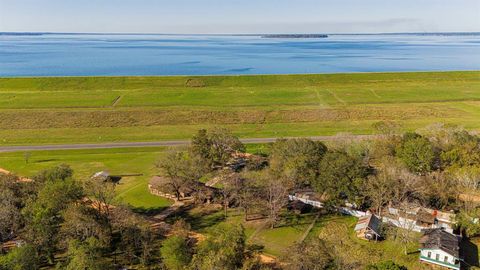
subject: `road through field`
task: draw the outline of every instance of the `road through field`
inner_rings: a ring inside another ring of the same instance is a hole
[[[36,145],[14,146],[0,146],[0,152],[36,151],[37,150],[61,150],[84,149],[101,149],[124,148],[158,147],[164,147],[185,145],[189,143],[189,140],[176,140],[174,141],[165,141],[143,142],[128,142],[112,143],[90,144],[69,144],[47,145]],[[358,140],[374,138],[379,135],[337,135],[335,136],[319,136],[307,137],[313,140],[322,141],[349,140]],[[279,138],[245,138],[240,140],[245,144],[268,143],[273,142]]]

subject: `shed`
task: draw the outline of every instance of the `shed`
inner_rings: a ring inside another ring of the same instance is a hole
[[[359,218],[359,219],[354,229],[356,232],[358,237],[362,239],[369,240],[373,240],[377,241],[378,240],[382,237],[381,232],[381,220],[375,215],[371,214]]]

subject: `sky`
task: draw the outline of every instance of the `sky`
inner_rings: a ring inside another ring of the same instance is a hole
[[[167,33],[190,34],[309,33],[373,33],[396,32],[480,32],[480,0],[0,0],[0,32],[72,32],[125,33]]]

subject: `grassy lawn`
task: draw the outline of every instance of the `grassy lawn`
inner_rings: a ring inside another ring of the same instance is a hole
[[[307,234],[307,239],[320,236],[327,241],[331,242],[342,249],[342,254],[348,254],[354,260],[362,263],[362,268],[368,264],[388,260],[393,260],[398,263],[406,266],[410,269],[430,269],[429,267],[419,262],[417,249],[419,247],[417,243],[412,243],[409,247],[409,255],[404,255],[403,250],[403,246],[393,240],[388,238],[382,241],[376,242],[363,240],[356,237],[353,229],[358,219],[351,216],[329,215],[324,215],[319,217],[311,231]],[[314,219],[316,214],[304,214],[300,215],[290,214],[285,215],[290,219],[274,229],[264,226],[263,221],[251,221],[245,222],[243,214],[235,209],[230,209],[228,218],[224,220],[223,211],[218,208],[206,208],[195,208],[182,215],[192,226],[192,229],[203,234],[208,233],[208,229],[212,226],[225,222],[230,223],[240,223],[244,226],[248,243],[263,246],[264,253],[282,258],[287,255],[288,248],[301,239]]]
[[[308,237],[317,237],[320,235],[331,234],[330,239],[334,239],[334,243],[342,243],[342,253],[347,254],[357,261],[367,264],[388,260],[392,260],[400,264],[407,266],[408,269],[414,269],[418,270],[431,268],[419,262],[419,255],[417,251],[419,247],[417,243],[412,243],[408,249],[410,254],[404,255],[402,246],[393,240],[388,238],[378,242],[362,240],[357,237],[353,230],[358,219],[351,216],[334,216],[325,216],[319,219],[314,227],[310,232]]]
[[[164,140],[189,138],[197,129],[224,125],[241,137],[309,136],[318,135],[332,135],[342,132],[361,134],[373,133],[371,124],[381,120],[389,120],[401,123],[405,129],[414,129],[436,122],[457,123],[471,129],[480,129],[480,71],[467,72],[377,73],[353,74],[234,76],[213,76],[195,77],[204,82],[205,87],[187,87],[185,83],[190,77],[85,77],[31,78],[0,78],[0,145],[73,143]]]
[[[33,175],[40,170],[54,166],[63,163],[68,164],[74,169],[76,179],[85,179],[89,177],[94,173],[101,170],[106,170],[114,175],[131,174],[142,174],[141,176],[129,177],[124,177],[117,186],[118,198],[122,202],[127,203],[140,210],[156,209],[171,205],[170,201],[157,196],[152,195],[148,192],[147,185],[148,181],[155,172],[154,163],[163,153],[164,148],[126,148],[124,149],[109,149],[75,150],[39,151],[31,152],[31,156],[28,163],[25,162],[25,156],[23,152],[5,153],[0,153],[0,167],[6,169],[23,176],[29,176]]]

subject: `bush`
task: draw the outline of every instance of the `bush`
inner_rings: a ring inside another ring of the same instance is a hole
[[[205,84],[204,80],[196,78],[190,78],[192,79],[188,79],[185,83],[185,86],[188,87],[204,87],[206,86],[206,82]]]

